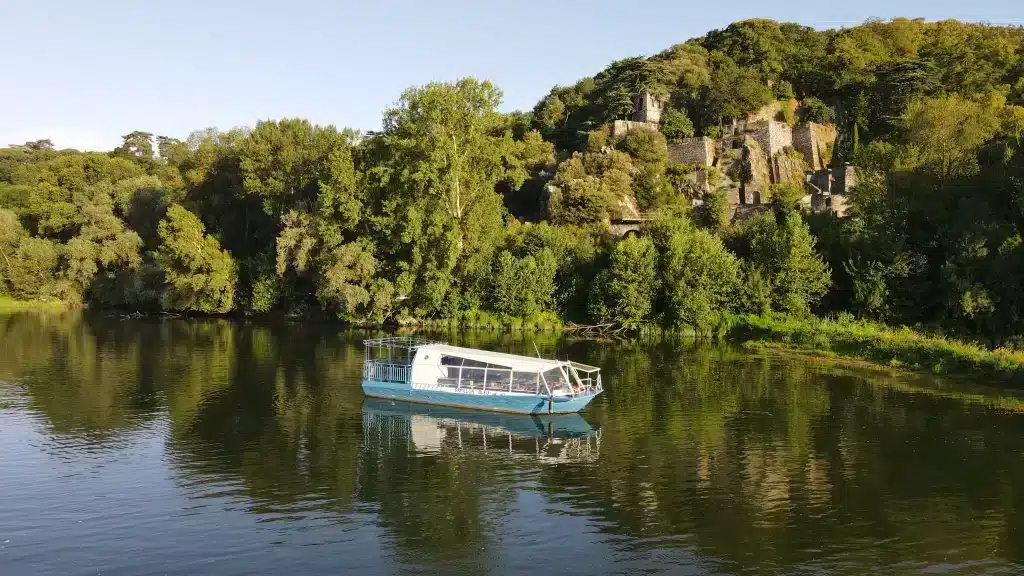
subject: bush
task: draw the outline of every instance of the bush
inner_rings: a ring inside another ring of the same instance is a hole
[[[659,128],[662,133],[669,142],[678,142],[682,139],[692,137],[695,132],[693,123],[684,110],[669,107],[663,111]]]
[[[706,126],[703,130],[703,135],[710,138],[714,139],[718,139],[722,137],[723,131],[721,126],[717,125],[712,125],[710,126]]]
[[[773,95],[779,100],[784,102],[794,98],[794,90],[792,85],[789,81],[781,80],[774,83],[772,87]]]
[[[738,237],[739,252],[748,262],[748,278],[752,272],[749,268],[754,268],[763,279],[770,283],[773,309],[798,315],[807,314],[812,306],[826,293],[831,284],[831,269],[814,250],[815,240],[798,212],[777,212],[761,214],[748,221],[740,231]]]
[[[611,262],[609,267],[601,272],[595,281],[591,303],[591,316],[600,321],[617,323],[633,329],[650,319],[657,280],[655,247],[651,240],[645,237],[629,236],[616,245],[611,254]]]
[[[718,231],[728,225],[729,219],[729,206],[726,194],[720,190],[716,190],[704,195],[703,203],[694,210],[694,218],[696,223],[703,228],[713,231]]]
[[[17,299],[28,300],[53,296],[58,293],[57,276],[59,261],[59,244],[46,239],[26,237],[20,241],[6,270],[6,275],[10,288],[10,294]]]
[[[735,300],[740,278],[740,267],[738,259],[727,249],[719,238],[705,231],[686,226],[678,226],[662,237],[662,244],[658,250],[661,256],[661,271],[664,291],[662,299],[665,307],[664,314],[668,323],[677,326],[689,326],[699,333],[706,333],[720,323]]]
[[[803,106],[805,110],[804,119],[809,122],[813,122],[821,124],[834,124],[836,119],[835,111],[819,99],[814,97],[808,97],[803,102]]]
[[[790,97],[785,99],[780,99],[780,109],[783,119],[787,124],[792,125],[796,124],[795,105]]]

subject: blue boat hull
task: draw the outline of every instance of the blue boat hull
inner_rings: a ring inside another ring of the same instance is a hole
[[[536,414],[557,414],[578,412],[588,405],[600,392],[563,401],[548,402],[547,397],[535,396],[523,396],[484,394],[473,394],[432,390],[414,389],[408,384],[362,380],[363,393],[368,397],[453,407],[509,413]]]

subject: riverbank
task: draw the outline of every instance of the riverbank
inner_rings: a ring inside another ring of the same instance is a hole
[[[978,344],[922,334],[907,328],[896,328],[843,316],[837,319],[806,318],[800,319],[782,316],[739,315],[732,318],[726,334],[727,339],[738,342],[749,348],[783,351],[822,357],[853,359],[888,367],[949,376],[982,375],[991,376],[1007,383],[1024,384],[1024,351],[1003,348],[991,350]]]
[[[731,315],[718,332],[719,337],[751,349],[768,350],[863,363],[894,369],[948,376],[991,376],[1004,383],[1024,386],[1024,351],[1011,349],[989,349],[979,344],[923,334],[904,327],[896,328],[843,315],[834,319],[792,317],[780,315]],[[397,319],[398,330],[497,330],[514,332],[561,333],[566,327],[554,313],[540,313],[528,319],[510,320],[483,312],[472,312],[450,319]],[[72,307],[58,300],[34,301],[21,301],[0,295],[0,314],[30,311],[61,312]],[[692,330],[667,330],[650,328],[633,334],[639,338],[664,336],[694,337]],[[380,326],[362,326],[366,328],[380,328]]]
[[[0,296],[0,314],[28,311],[56,312],[68,310],[70,306],[62,301],[56,300],[38,300],[26,301],[18,300],[4,296]]]

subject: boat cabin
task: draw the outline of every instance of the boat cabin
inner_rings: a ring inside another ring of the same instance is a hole
[[[599,368],[567,360],[547,359],[452,346],[445,343],[409,337],[390,337],[365,341],[366,357],[364,364],[364,379],[372,381],[409,384],[412,389],[451,392],[524,395],[548,397],[576,397],[598,393],[602,388]]]

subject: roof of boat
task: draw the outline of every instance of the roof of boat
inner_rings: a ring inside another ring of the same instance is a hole
[[[595,372],[598,368],[576,362],[548,359],[469,348],[459,347],[438,343],[420,346],[418,350],[427,351],[435,351],[439,353],[496,364],[522,370],[537,371],[544,371],[568,364],[572,364],[576,369],[588,372]]]

